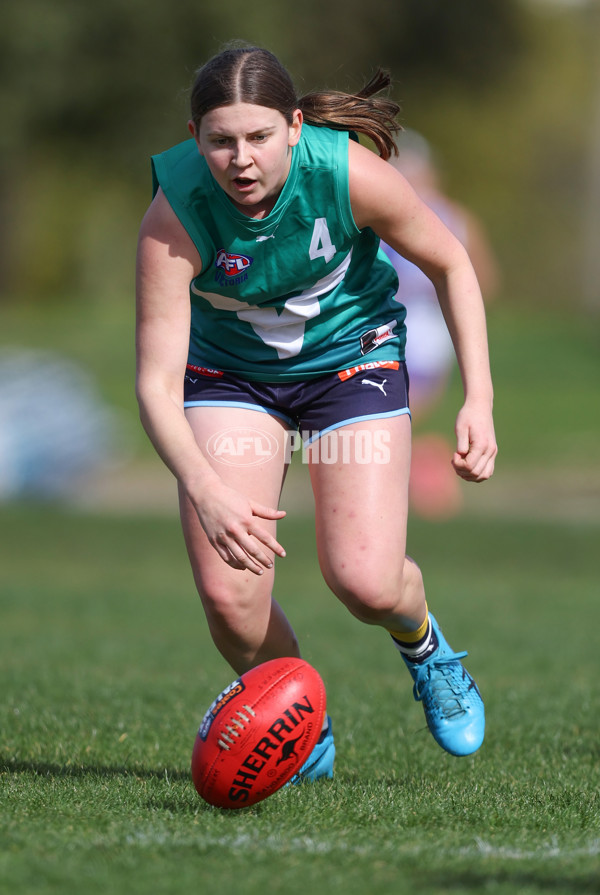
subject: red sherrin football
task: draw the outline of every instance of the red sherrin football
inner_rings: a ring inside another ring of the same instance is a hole
[[[270,660],[250,670],[234,681],[215,699],[202,720],[195,742],[192,757],[192,779],[199,794],[212,806],[234,809],[250,806],[268,797],[289,781],[307,759],[320,736],[326,704],[325,686],[318,672],[304,660],[292,657]]]

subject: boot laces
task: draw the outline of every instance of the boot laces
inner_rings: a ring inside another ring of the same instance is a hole
[[[417,671],[413,688],[413,694],[416,701],[423,701],[442,715],[447,718],[463,713],[467,710],[463,703],[465,692],[462,667],[458,661],[467,655],[467,651],[438,657],[430,662],[424,663]]]

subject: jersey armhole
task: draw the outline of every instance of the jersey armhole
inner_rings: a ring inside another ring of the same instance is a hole
[[[178,195],[170,180],[168,166],[164,164],[161,156],[151,156],[153,198],[160,187],[180,222],[188,234],[198,251],[203,271],[207,269],[211,259],[210,241],[205,234],[202,224],[190,213],[188,205]]]
[[[350,200],[349,179],[349,140],[359,141],[357,136],[354,132],[342,131],[334,131],[338,136],[337,167],[337,174],[335,181],[338,207],[340,211],[341,222],[347,235],[352,239],[361,232],[357,226],[353,216]]]

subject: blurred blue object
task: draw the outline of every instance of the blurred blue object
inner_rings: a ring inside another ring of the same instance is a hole
[[[114,462],[117,456],[117,414],[105,404],[99,395],[91,376],[77,364],[54,353],[14,347],[2,347],[0,351],[0,501],[28,498],[53,499],[72,496],[85,477]]]

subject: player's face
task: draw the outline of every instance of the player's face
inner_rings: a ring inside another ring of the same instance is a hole
[[[190,130],[216,181],[240,210],[252,217],[263,217],[272,209],[289,173],[291,158],[290,148],[299,142],[302,123],[302,113],[296,109],[291,126],[279,111],[268,107],[245,103],[237,103],[214,109],[203,116],[198,131],[190,121]]]

